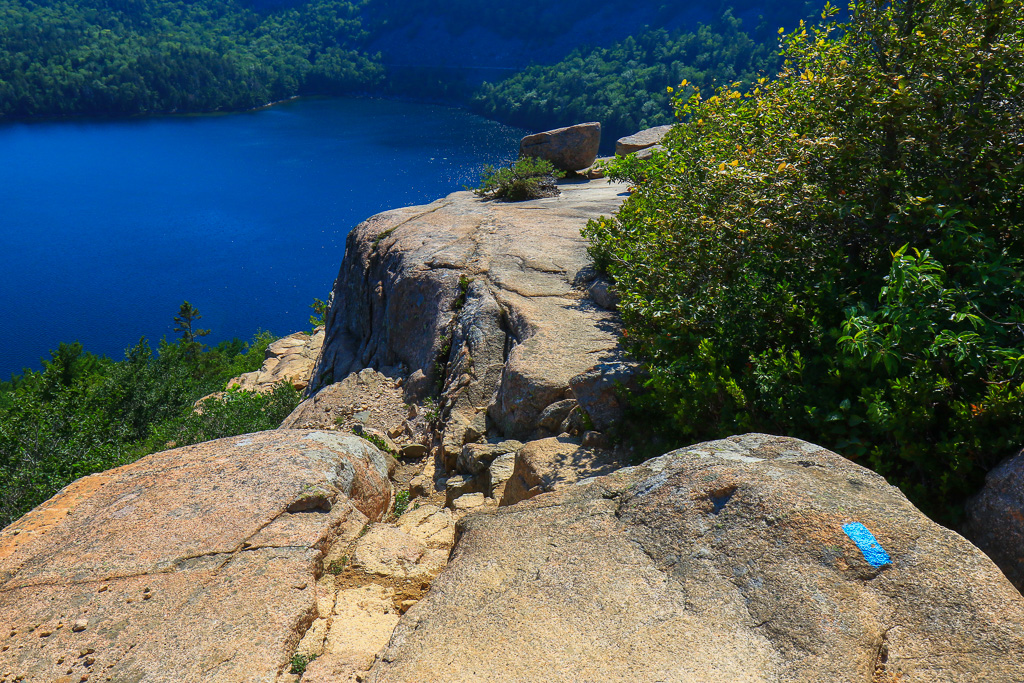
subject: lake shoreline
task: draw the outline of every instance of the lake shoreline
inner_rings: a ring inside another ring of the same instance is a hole
[[[0,200],[6,208],[0,243],[11,265],[0,273],[0,289],[8,294],[0,308],[6,324],[0,331],[0,378],[40,367],[40,361],[62,342],[80,341],[88,352],[117,359],[143,335],[154,344],[162,337],[175,338],[172,317],[184,299],[203,312],[202,327],[213,329],[209,344],[236,337],[247,340],[259,327],[283,335],[307,327],[312,299],[325,297],[335,276],[348,231],[361,221],[388,209],[427,203],[477,182],[482,165],[507,163],[515,156],[523,131],[490,121],[459,108],[368,98],[296,98],[241,116],[180,115],[126,119],[35,121],[30,125],[0,125],[0,152],[8,162],[0,171]]]

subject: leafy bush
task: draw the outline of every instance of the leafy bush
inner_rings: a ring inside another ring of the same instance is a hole
[[[149,441],[153,452],[172,444],[175,448],[236,435],[276,429],[300,402],[299,392],[289,383],[278,385],[272,392],[266,394],[235,389],[226,392],[220,396],[213,396],[204,400],[191,410],[152,429]]]
[[[904,489],[914,502],[940,520],[955,521],[961,500],[979,486],[986,470],[1024,444],[1024,344],[1021,297],[1024,118],[1024,5],[1020,1],[916,3],[902,0],[889,3],[855,2],[846,23],[836,23],[828,5],[821,28],[802,26],[784,37],[784,67],[776,80],[760,79],[749,91],[727,86],[706,99],[699,89],[673,100],[681,121],[650,163],[628,158],[614,165],[613,176],[633,181],[635,190],[616,218],[591,222],[586,231],[596,261],[616,278],[629,348],[649,365],[651,392],[637,404],[678,441],[693,441],[753,430],[790,434],[820,443],[874,468]]]
[[[485,166],[482,172],[481,183],[473,192],[479,196],[494,199],[503,199],[507,201],[520,201],[557,195],[558,191],[554,179],[564,177],[564,172],[556,170],[549,161],[530,156],[521,158],[510,166],[497,169],[489,165]]]

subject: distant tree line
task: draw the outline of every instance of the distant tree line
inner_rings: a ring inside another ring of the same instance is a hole
[[[263,16],[233,0],[79,0],[75,2],[32,2],[28,0],[0,0],[0,116],[15,117],[85,115],[126,115],[161,112],[198,112],[245,109],[304,93],[339,93],[376,86],[384,76],[378,59],[365,53],[366,34],[359,15],[363,3],[338,0],[317,0]]]
[[[499,84],[487,84],[476,94],[453,72],[396,76],[391,84],[380,56],[369,51],[373,39],[400,26],[430,18],[440,20],[453,37],[476,26],[537,46],[561,39],[594,8],[582,0],[481,4],[467,0],[438,3],[426,0],[312,0],[308,2],[241,0],[0,0],[0,118],[58,117],[80,115],[114,116],[242,110],[299,95],[363,91],[472,102],[475,110],[496,119],[536,128],[587,119],[598,119],[617,134],[670,120],[666,87],[685,79],[702,85],[740,80],[747,82],[755,73],[774,66],[775,27],[748,36],[728,11],[714,24],[686,33],[655,28],[606,48],[579,49],[554,66],[535,66]],[[683,9],[666,4],[654,14],[658,25],[681,25]],[[775,17],[804,14],[805,0],[786,0],[771,8]]]
[[[630,37],[608,48],[577,49],[556,65],[534,65],[520,73],[496,84],[484,83],[473,99],[472,107],[481,114],[510,124],[533,129],[574,124],[583,121],[601,121],[605,140],[614,139],[649,127],[673,122],[670,92],[683,81],[705,89],[738,81],[745,85],[780,66],[775,31],[762,26],[754,38],[742,31],[742,22],[728,10],[712,25],[702,25],[694,32],[669,32],[663,29],[649,31],[637,37]]]

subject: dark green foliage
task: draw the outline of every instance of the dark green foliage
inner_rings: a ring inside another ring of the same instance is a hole
[[[707,99],[700,92],[674,100],[682,124],[669,135],[666,152],[647,162],[625,159],[613,172],[637,187],[617,218],[594,221],[587,228],[595,259],[615,276],[630,349],[649,364],[651,393],[639,405],[681,444],[751,430],[788,434],[815,441],[870,466],[901,486],[913,501],[940,520],[953,521],[963,498],[978,488],[987,470],[1024,444],[1024,330],[1021,275],[1024,258],[1024,4],[1019,0],[917,3],[905,0],[888,4],[856,3],[847,24],[801,27],[784,38],[786,62],[777,80],[759,82],[747,93],[728,86]]]
[[[123,115],[158,112],[201,112],[246,109],[305,93],[339,93],[375,85],[384,75],[377,58],[366,55],[363,46],[367,38],[359,16],[362,3],[339,0],[316,0],[261,16],[236,0],[142,0],[130,3],[112,3],[105,0],[41,3],[24,0],[0,0],[0,117],[61,116],[80,114]]]
[[[317,658],[316,655],[309,656],[297,654],[292,657],[290,672],[292,674],[301,675],[305,673],[307,666]]]
[[[549,161],[534,157],[523,157],[510,166],[497,169],[489,165],[485,166],[482,172],[480,186],[473,190],[480,197],[510,201],[519,201],[557,195],[558,191],[554,179],[564,177],[564,172],[556,170]]]
[[[390,454],[394,454],[394,452],[383,438],[378,435],[371,432],[363,431],[358,431],[357,435],[368,441],[384,453]]]
[[[185,343],[161,342],[155,354],[144,338],[118,362],[84,352],[79,344],[61,344],[41,373],[29,371],[0,385],[0,527],[6,525],[77,478],[134,461],[147,453],[215,438],[275,428],[298,403],[297,393],[289,384],[268,395],[228,392],[223,398],[207,400],[198,414],[192,406],[198,398],[222,389],[227,379],[259,368],[273,336],[261,332],[248,346],[236,339],[205,350]]]
[[[753,39],[741,30],[741,21],[728,12],[712,25],[701,25],[696,32],[672,34],[661,28],[625,40],[607,48],[577,49],[557,65],[537,65],[496,84],[484,83],[474,98],[473,107],[482,114],[516,125],[537,129],[568,125],[584,121],[601,121],[604,139],[613,140],[646,128],[672,122],[669,92],[685,79],[703,89],[735,81],[752,82],[759,74],[773,71],[778,65],[775,35],[760,35]]]
[[[452,304],[452,310],[459,311],[464,307],[468,294],[469,287],[473,280],[464,275],[460,275],[458,283],[458,292]]]
[[[410,495],[408,491],[400,491],[396,493],[395,500],[395,505],[393,513],[394,517],[400,517],[408,509],[410,500]]]
[[[525,0],[483,3],[476,0],[373,0],[369,5],[370,12],[380,24],[400,26],[422,22],[424,17],[438,21],[453,37],[482,26],[501,37],[524,41],[532,47],[543,48],[558,40],[574,40],[572,33],[581,24],[599,17],[601,21],[611,22],[631,13],[639,13],[651,19],[654,26],[678,25],[691,19],[694,13],[713,12],[717,5],[695,7],[690,3],[640,2],[627,6],[605,0],[562,0],[558,3],[547,0]],[[776,0],[769,5],[755,0],[740,0],[730,3],[740,13],[750,10],[770,9],[773,16],[798,17],[814,11],[813,5],[802,0]],[[615,27],[597,28],[597,35],[615,34]],[[592,36],[596,30],[591,26],[586,28]]]
[[[313,330],[315,333],[316,328],[324,325],[329,307],[328,303],[323,301],[318,298],[314,298],[314,300],[310,307],[313,311],[313,315],[310,316],[309,323],[313,326]]]
[[[220,396],[214,396],[203,401],[196,410],[190,410],[173,419],[151,429],[150,448],[154,451],[169,447],[180,447],[234,435],[276,429],[301,401],[298,391],[289,383],[277,386],[272,393],[264,394],[233,389]]]

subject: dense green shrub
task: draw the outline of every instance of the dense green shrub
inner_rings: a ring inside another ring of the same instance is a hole
[[[540,158],[527,156],[519,159],[509,166],[497,169],[487,164],[481,172],[481,184],[473,192],[479,196],[492,199],[502,199],[508,201],[518,201],[553,196],[559,194],[554,179],[564,177],[565,173],[555,169],[551,162]]]
[[[650,163],[627,158],[613,172],[636,188],[616,218],[591,222],[587,229],[596,261],[616,277],[629,347],[650,366],[650,392],[640,405],[679,441],[694,441],[752,429],[789,434],[821,443],[872,467],[902,487],[915,502],[938,519],[954,520],[960,500],[978,487],[986,470],[1024,443],[1024,321],[1021,308],[1022,218],[1024,211],[1024,4],[1019,0],[980,2],[855,2],[846,23],[800,28],[784,37],[784,67],[776,80],[762,80],[746,92],[727,86],[708,98],[697,92],[673,100],[680,123]]]
[[[238,434],[276,428],[298,402],[297,392],[289,384],[268,395],[229,391],[223,398],[205,401],[201,412],[192,409],[196,399],[222,389],[229,378],[260,368],[272,335],[260,332],[248,346],[237,339],[208,349],[195,342],[161,342],[155,354],[144,338],[118,362],[85,352],[79,344],[61,344],[44,365],[44,372],[28,372],[10,382],[0,383],[0,527],[4,526],[79,477],[125,464],[157,450]]]

